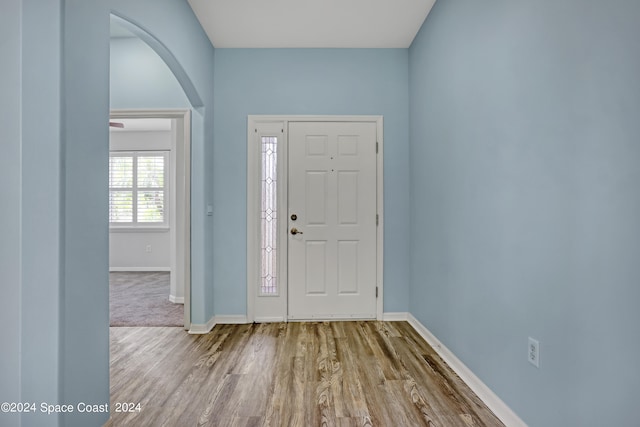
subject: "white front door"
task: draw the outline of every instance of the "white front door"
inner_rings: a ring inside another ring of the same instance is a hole
[[[288,319],[341,318],[376,318],[376,204],[377,187],[376,180],[376,124],[371,122],[290,122],[288,129]]]

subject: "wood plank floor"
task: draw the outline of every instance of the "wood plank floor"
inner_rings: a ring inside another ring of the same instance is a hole
[[[218,325],[208,335],[189,335],[180,328],[111,328],[111,419],[105,426],[339,426],[444,426],[503,426],[496,417],[406,322],[371,322],[278,323],[239,325]],[[140,403],[140,411],[115,413],[118,402]]]

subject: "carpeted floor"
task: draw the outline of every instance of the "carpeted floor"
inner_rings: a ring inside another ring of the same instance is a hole
[[[184,326],[183,316],[184,312],[184,304],[176,304],[169,301],[170,289],[170,272],[110,272],[110,326]]]

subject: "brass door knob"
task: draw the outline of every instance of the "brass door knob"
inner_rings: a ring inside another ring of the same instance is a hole
[[[303,232],[298,230],[296,229],[298,228],[293,227],[290,231],[292,235],[303,234]]]

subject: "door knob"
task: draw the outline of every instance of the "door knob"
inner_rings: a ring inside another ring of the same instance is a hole
[[[296,229],[298,228],[293,227],[290,231],[292,235],[303,234],[303,232],[298,230]]]

